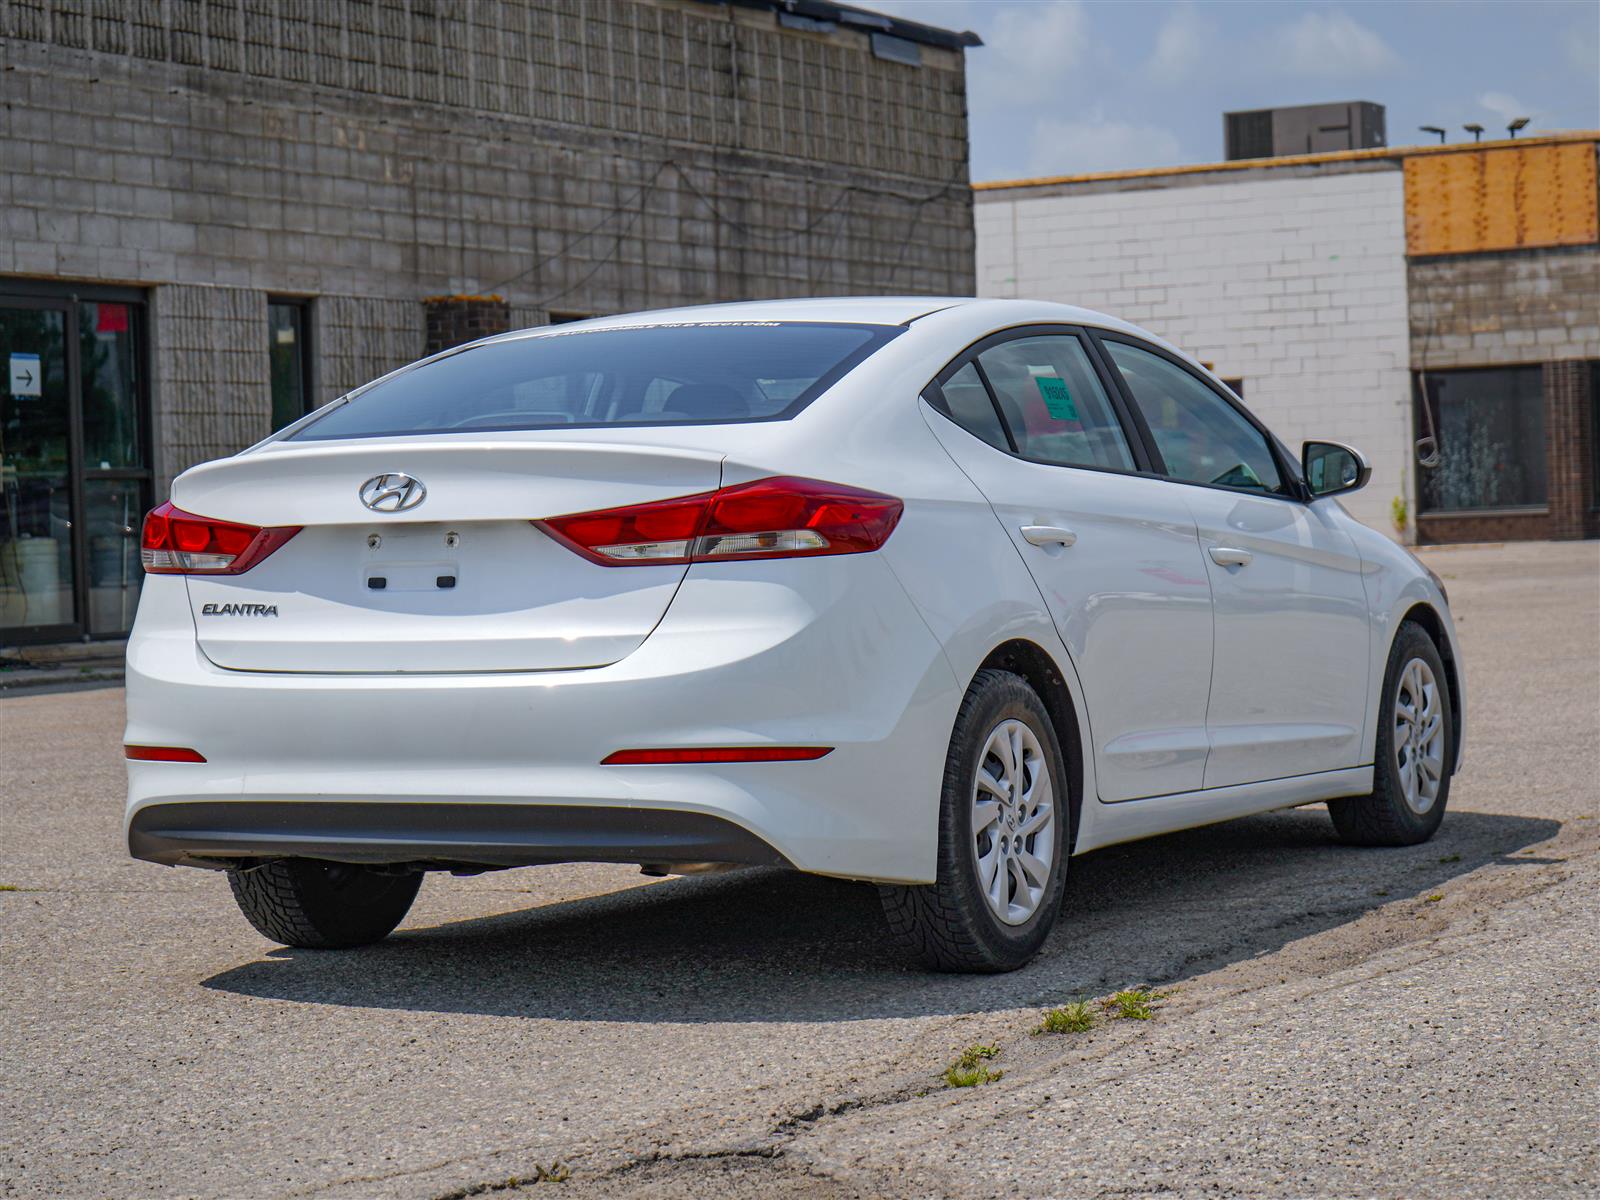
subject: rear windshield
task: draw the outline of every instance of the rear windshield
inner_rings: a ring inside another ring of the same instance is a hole
[[[725,322],[577,330],[482,345],[441,358],[371,387],[290,435],[297,441],[429,433],[657,424],[708,424],[789,418],[903,328],[896,326],[786,322]]]

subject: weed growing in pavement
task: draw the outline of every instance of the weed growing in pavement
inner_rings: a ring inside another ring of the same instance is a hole
[[[1461,862],[1461,854],[1453,854],[1442,857],[1438,860],[1442,864]]]
[[[1041,1024],[1035,1032],[1039,1034],[1058,1034],[1087,1032],[1097,1024],[1096,1014],[1088,1003],[1078,1000],[1045,1012]]]
[[[1425,897],[1425,902],[1430,903],[1435,903],[1440,901],[1444,898],[1442,893],[1433,893]]]
[[[944,1078],[947,1085],[954,1088],[972,1087],[999,1080],[1004,1072],[993,1070],[986,1065],[984,1061],[995,1058],[1001,1050],[998,1045],[975,1044],[968,1047],[944,1073]]]
[[[1152,1005],[1163,999],[1165,994],[1154,990],[1144,984],[1119,991],[1101,1002],[1103,1008],[1115,1019],[1148,1020],[1153,1017]]]
[[[4,884],[0,884],[0,892],[15,892],[23,890],[16,885]]]

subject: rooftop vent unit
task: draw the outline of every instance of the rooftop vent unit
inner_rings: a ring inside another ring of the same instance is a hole
[[[1226,158],[1233,160],[1384,147],[1386,143],[1384,106],[1368,101],[1347,102],[1224,113]]]

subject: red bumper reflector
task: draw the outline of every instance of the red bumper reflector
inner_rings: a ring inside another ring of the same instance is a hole
[[[203,763],[207,761],[200,753],[190,748],[175,747],[124,745],[125,757],[131,760],[173,762]]]
[[[795,761],[816,760],[830,753],[834,747],[751,746],[743,747],[645,749],[628,749],[614,752],[602,760],[602,765],[634,765]]]

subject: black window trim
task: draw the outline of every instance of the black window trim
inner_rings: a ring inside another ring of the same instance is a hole
[[[943,384],[971,362],[986,390],[1010,449],[992,448],[1019,460],[1059,469],[1096,471],[1102,473],[1150,478],[1160,477],[1122,391],[1107,374],[1106,366],[1087,326],[1055,323],[1037,323],[993,332],[970,344],[946,364],[922,391],[922,398],[940,415],[985,445],[991,445],[956,421],[943,396]],[[980,354],[1007,342],[1042,336],[1072,336],[1079,340],[1104,392],[1135,465],[1134,470],[1092,464],[1072,464],[1032,457],[1021,453],[987,374],[978,358]]]
[[[1297,464],[1289,463],[1277,437],[1224,386],[1220,386],[1179,356],[1157,345],[1122,331],[1090,328],[1090,337],[1102,355],[1104,366],[1114,379],[1116,387],[1134,413],[1141,437],[1145,439],[1147,453],[1159,477],[1175,484],[1223,491],[1233,494],[1289,501],[1304,505],[1312,499],[1303,482]],[[1167,361],[1201,383],[1239,415],[1261,435],[1287,489],[1284,493],[1183,479],[1172,474],[1167,467],[1138,402],[1104,347],[1103,342],[1117,342],[1152,354]]]

